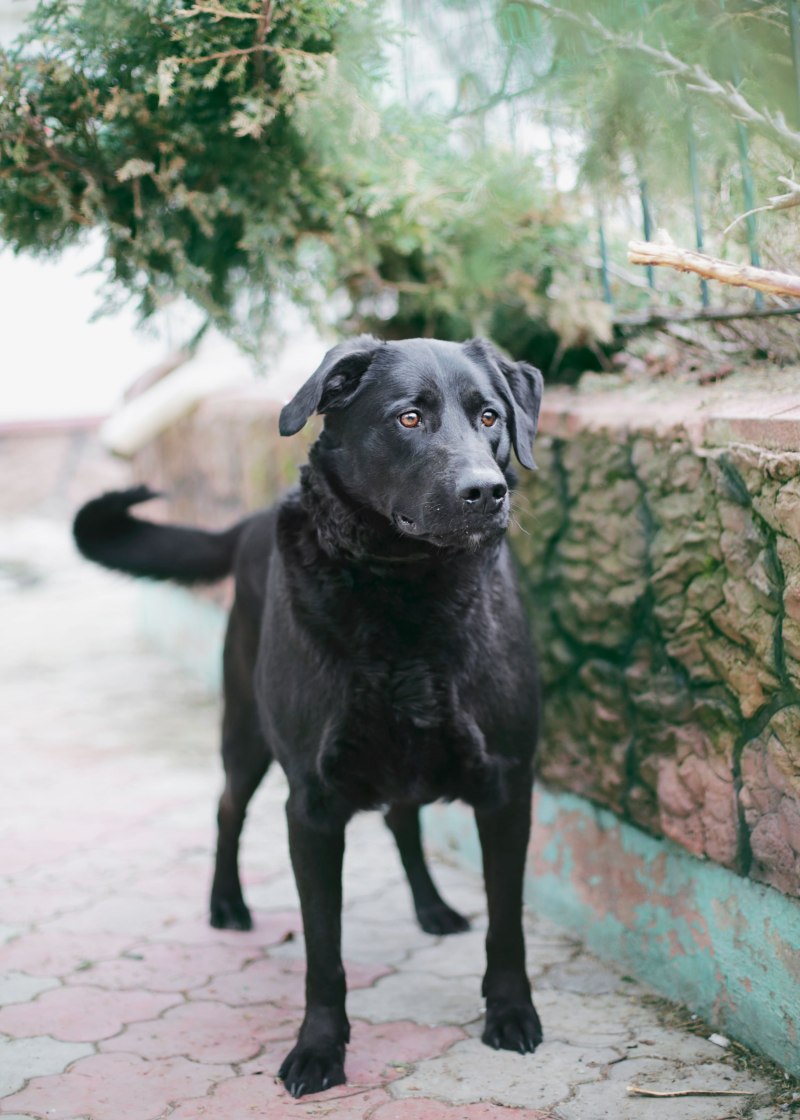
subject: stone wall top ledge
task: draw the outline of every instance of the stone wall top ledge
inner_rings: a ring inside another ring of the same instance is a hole
[[[650,434],[660,438],[682,438],[697,447],[720,447],[732,443],[744,443],[775,451],[797,451],[800,447],[800,371],[769,370],[759,374],[738,375],[708,386],[677,382],[657,382],[622,384],[612,375],[587,377],[576,390],[556,386],[546,390],[540,421],[541,432],[557,438],[572,439],[578,432],[587,431]]]

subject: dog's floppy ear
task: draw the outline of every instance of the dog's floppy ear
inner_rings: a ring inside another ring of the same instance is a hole
[[[382,343],[370,335],[362,335],[356,338],[339,344],[328,351],[317,369],[280,412],[279,429],[281,436],[290,436],[301,430],[314,411],[322,413],[336,407],[343,407],[353,398],[365,373]]]
[[[471,358],[487,368],[498,390],[509,408],[509,426],[513,445],[518,461],[527,468],[535,471],[536,467],[532,452],[532,446],[536,434],[543,391],[543,379],[540,371],[528,363],[512,361],[491,343],[478,337],[463,344],[464,351]]]

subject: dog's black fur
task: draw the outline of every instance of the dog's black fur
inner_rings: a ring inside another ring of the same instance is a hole
[[[87,504],[76,516],[75,537],[82,554],[106,566],[137,575],[195,583],[235,572],[236,592],[225,643],[223,755],[227,782],[219,804],[219,833],[210,922],[219,927],[246,929],[252,924],[237,872],[238,843],[247,805],[274,756],[286,772],[290,789],[287,810],[291,856],[301,901],[307,950],[306,1015],[296,1044],[279,1073],[293,1096],[314,1092],[344,1082],[344,1054],[349,1035],[340,947],[342,862],[346,821],[358,810],[384,808],[403,861],[421,928],[436,934],[458,932],[469,924],[440,898],[423,859],[418,806],[442,798],[460,798],[474,807],[482,846],[488,905],[485,1043],[530,1053],[542,1038],[526,972],[521,917],[522,880],[530,825],[532,762],[540,706],[536,664],[504,534],[509,521],[510,451],[529,469],[542,389],[539,371],[508,360],[482,339],[460,344],[421,340],[382,344],[366,335],[335,348],[280,415],[281,434],[294,435],[317,410],[326,420],[297,488],[273,507],[220,534],[142,522],[127,510],[154,495],[145,487],[107,495]]]

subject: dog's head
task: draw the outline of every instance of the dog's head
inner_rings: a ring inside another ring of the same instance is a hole
[[[400,534],[440,545],[477,547],[506,530],[508,522],[511,448],[524,468],[535,469],[532,451],[542,394],[542,374],[527,363],[510,361],[490,343],[478,338],[462,344],[421,339],[384,343],[365,335],[332,348],[309,380],[280,412],[281,435],[296,434],[315,411],[326,415],[321,444],[326,468],[334,472],[339,485],[352,499],[389,519]]]

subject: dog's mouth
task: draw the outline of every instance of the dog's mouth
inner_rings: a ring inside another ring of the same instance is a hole
[[[396,527],[402,533],[406,535],[416,535],[416,521],[406,515],[399,512],[394,512],[393,519]]]
[[[467,518],[457,523],[450,522],[441,526],[425,525],[403,513],[397,511],[391,516],[396,529],[402,536],[415,538],[438,547],[463,548],[473,551],[505,534],[508,523],[507,509],[499,509],[496,513],[480,519]]]

